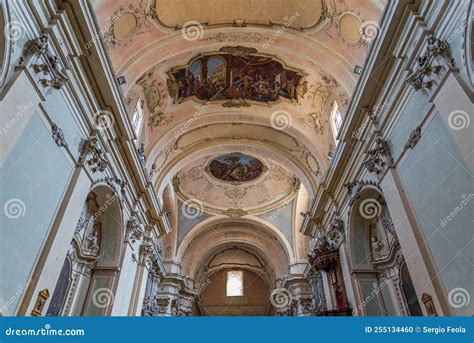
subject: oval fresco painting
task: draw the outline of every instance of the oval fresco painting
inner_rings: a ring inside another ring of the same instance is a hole
[[[220,180],[232,182],[242,182],[254,180],[261,175],[264,170],[264,164],[259,160],[250,156],[238,153],[230,153],[218,157],[212,160],[209,165],[209,171],[211,175]]]

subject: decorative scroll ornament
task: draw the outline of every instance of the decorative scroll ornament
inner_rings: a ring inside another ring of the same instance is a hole
[[[94,173],[98,171],[102,172],[106,169],[109,164],[106,154],[100,147],[98,137],[94,135],[92,136],[84,142],[80,159],[80,163],[84,162],[91,167],[91,171]]]
[[[23,60],[30,56],[36,56],[42,58],[44,63],[32,65],[33,70],[36,74],[41,72],[45,75],[49,75],[49,79],[44,78],[40,79],[41,84],[46,87],[48,86],[54,89],[60,89],[69,80],[65,74],[61,70],[60,62],[58,57],[53,55],[49,50],[49,39],[47,35],[44,34],[39,37],[29,42],[26,46],[24,50]]]
[[[406,148],[404,149],[413,149],[421,137],[421,126],[418,126],[412,131],[409,137],[407,142],[404,147]]]
[[[364,166],[369,172],[374,173],[380,176],[385,171],[386,167],[389,167],[393,165],[393,162],[387,142],[380,137],[376,138],[376,144],[374,148],[369,150],[367,153],[367,157],[363,164]]]
[[[64,147],[68,148],[68,145],[65,139],[65,136],[61,128],[59,128],[54,122],[52,125],[52,136],[54,140],[58,147]]]
[[[439,86],[441,79],[446,75],[448,70],[455,68],[455,64],[454,60],[451,56],[448,44],[430,35],[427,40],[427,47],[425,52],[416,59],[416,70],[407,78],[407,82],[417,91],[421,89],[426,89],[430,92],[433,92],[435,87]]]

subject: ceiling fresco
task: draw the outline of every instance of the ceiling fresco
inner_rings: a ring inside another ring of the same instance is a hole
[[[180,266],[186,275],[198,274],[211,249],[227,249],[235,245],[245,246],[267,261],[274,277],[287,274],[289,263],[296,264],[299,256],[306,257],[305,244],[298,231],[301,212],[305,212],[331,169],[330,152],[335,143],[330,122],[331,109],[336,101],[343,118],[350,105],[350,101],[360,77],[354,71],[355,66],[363,66],[371,42],[377,35],[377,25],[387,0],[123,0],[93,1],[103,39],[117,76],[124,76],[126,83],[120,86],[131,114],[138,103],[142,104],[144,116],[143,125],[136,142],[144,145],[146,160],[144,165],[150,181],[167,211],[174,232],[166,237],[166,259]],[[85,42],[86,48],[95,42]],[[208,227],[214,220],[220,223]],[[246,221],[254,221],[251,227]]]
[[[175,69],[169,72],[171,78],[168,82],[170,93],[174,93],[174,97],[178,101],[188,97],[195,96],[200,100],[216,100],[237,98],[263,102],[273,102],[281,97],[291,100],[297,100],[298,92],[302,78],[298,72],[285,68],[281,63],[270,57],[248,53],[248,50],[252,51],[255,49],[234,48],[231,54],[212,54],[196,58],[186,67]]]
[[[250,181],[256,179],[264,172],[266,168],[262,162],[254,157],[238,153],[230,153],[214,158],[206,169],[211,175],[218,179],[235,183]]]
[[[200,203],[204,211],[216,214],[223,214],[231,217],[264,212],[282,205],[294,197],[299,188],[299,181],[293,174],[280,165],[270,160],[261,161],[251,156],[237,153],[229,153],[209,158],[203,158],[182,169],[174,179],[174,187],[181,201],[186,202]]]

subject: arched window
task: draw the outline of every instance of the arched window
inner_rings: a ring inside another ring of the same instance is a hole
[[[137,137],[139,137],[143,121],[143,112],[142,103],[140,99],[139,99],[136,106],[135,110],[132,116],[132,126]]]
[[[228,271],[227,274],[226,292],[226,296],[243,296],[243,275],[242,271]]]
[[[330,120],[334,138],[336,145],[338,144],[338,140],[337,137],[341,128],[343,120],[342,116],[339,110],[337,102],[335,100],[331,114]]]

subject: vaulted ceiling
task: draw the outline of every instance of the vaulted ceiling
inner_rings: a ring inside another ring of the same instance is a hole
[[[275,261],[273,278],[283,273],[282,264],[305,259],[305,245],[298,236],[299,213],[307,207],[329,166],[327,155],[334,140],[329,121],[332,105],[336,100],[343,115],[346,110],[358,79],[353,67],[363,66],[368,47],[377,34],[377,25],[386,1],[328,0],[192,0],[108,0],[95,2],[96,15],[117,76],[124,76],[126,80],[123,91],[131,112],[140,98],[144,102],[145,124],[140,139],[145,145],[148,170],[153,166],[152,181],[170,213],[176,229],[167,239],[167,259],[179,263],[187,260],[186,271],[192,274],[200,263],[214,255],[203,244],[214,240],[221,250],[239,241],[267,261]],[[256,179],[240,181],[241,173],[256,173],[255,164],[235,166],[232,161],[223,163],[237,179],[228,181],[214,177],[210,171],[210,163],[221,155],[239,153],[262,162],[264,170]],[[204,215],[192,218],[189,231],[178,233],[178,226],[187,227],[182,221],[182,204],[190,200],[197,200]],[[290,228],[283,228],[282,220],[268,214],[281,207],[290,210]],[[228,223],[231,234],[213,230],[216,219],[218,223]],[[264,248],[269,235],[276,241]],[[185,256],[184,250],[193,246],[192,254]],[[254,239],[248,239],[248,231],[253,230]],[[255,227],[262,227],[262,231],[257,233]]]

